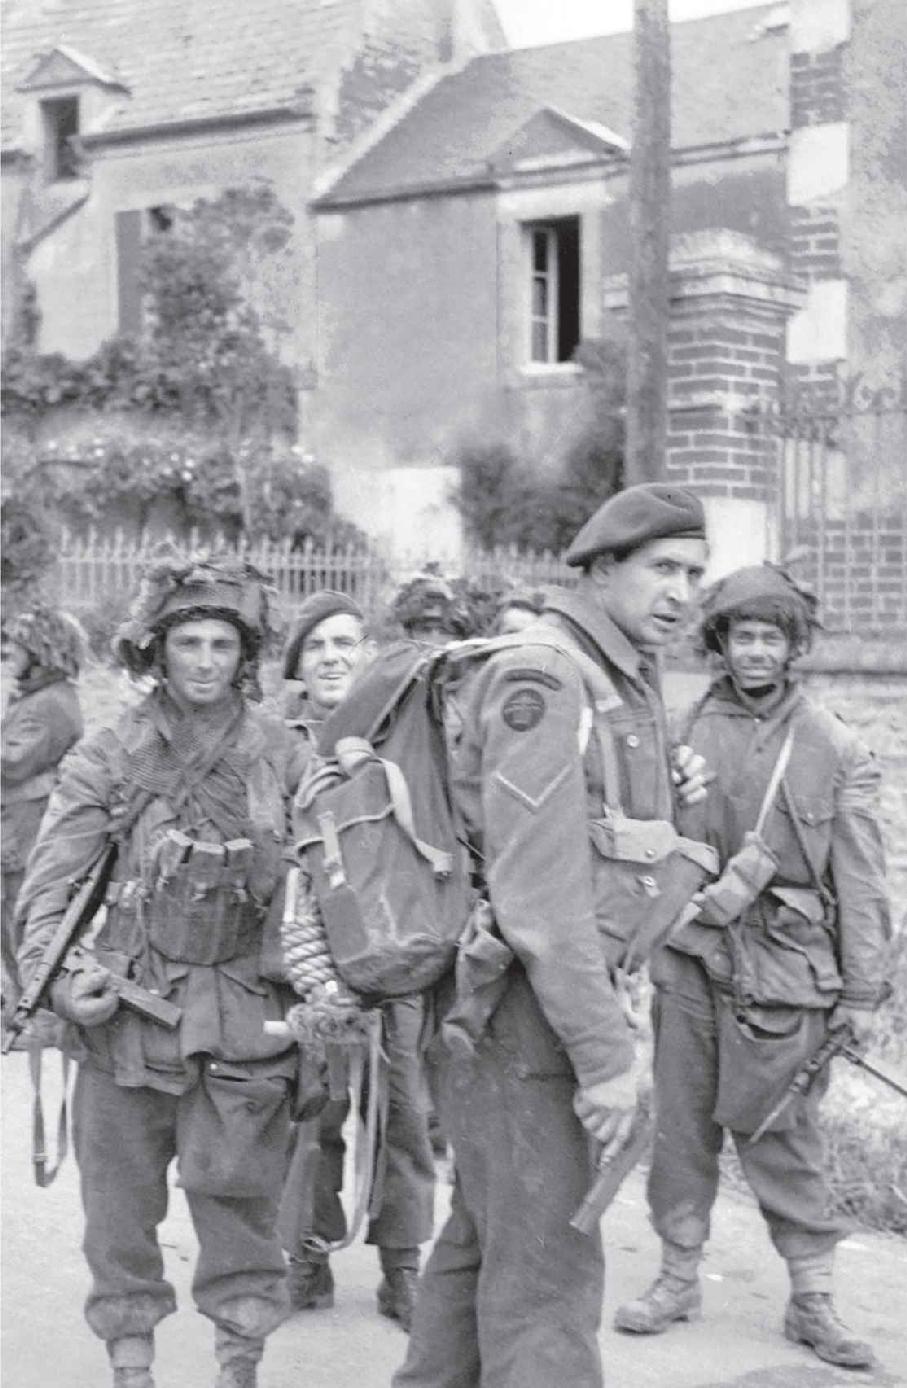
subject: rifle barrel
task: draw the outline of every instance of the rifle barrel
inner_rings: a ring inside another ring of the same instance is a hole
[[[907,1099],[907,1088],[890,1075],[878,1068],[868,1061],[858,1052],[850,1047],[846,1047],[843,1052],[846,1059],[863,1069],[888,1086],[903,1097]]]

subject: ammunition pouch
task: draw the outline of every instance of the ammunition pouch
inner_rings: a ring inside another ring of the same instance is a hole
[[[262,910],[246,890],[255,848],[247,837],[221,844],[192,840],[179,829],[170,829],[161,841],[155,856],[152,884],[143,912],[148,943],[169,960],[196,965],[217,965],[253,951],[261,932]]]
[[[709,845],[680,835],[668,820],[634,820],[617,811],[611,811],[590,823],[590,835],[594,853],[593,871],[596,883],[596,916],[609,966],[629,971],[639,967],[668,936],[671,926],[692,897],[718,869],[717,851]]]
[[[837,956],[837,945],[834,915],[816,889],[775,885],[768,888],[728,930],[734,994],[740,1005],[787,1006],[825,1010],[837,1001],[842,985]]]

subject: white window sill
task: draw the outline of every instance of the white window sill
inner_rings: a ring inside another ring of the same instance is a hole
[[[571,361],[567,362],[546,363],[528,362],[521,363],[518,369],[523,373],[529,375],[574,375],[581,374],[583,369],[579,363]]]

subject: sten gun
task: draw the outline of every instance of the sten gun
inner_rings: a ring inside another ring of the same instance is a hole
[[[793,1077],[782,1094],[748,1139],[747,1146],[757,1142],[796,1098],[808,1092],[817,1074],[837,1055],[842,1055],[849,1061],[870,1073],[903,1097],[907,1099],[907,1088],[892,1077],[866,1060],[853,1044],[853,1036],[849,1027],[842,1026],[833,1029]]]
[[[581,1204],[569,1221],[570,1227],[587,1236],[593,1233],[623,1182],[649,1147],[654,1131],[654,1119],[650,1104],[646,1102],[638,1106],[626,1141],[612,1159],[600,1159],[598,1163],[598,1173]]]
[[[2,1053],[7,1054],[29,1020],[45,999],[50,986],[59,974],[77,968],[93,956],[81,940],[82,933],[92,920],[102,904],[117,851],[116,844],[110,844],[97,858],[72,897],[28,985],[20,997],[9,1019],[2,1045]],[[181,1017],[181,1009],[122,975],[108,971],[112,986],[123,1004],[150,1020],[171,1029],[178,1027]]]

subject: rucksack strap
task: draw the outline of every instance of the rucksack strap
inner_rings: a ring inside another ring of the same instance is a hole
[[[397,824],[416,850],[429,864],[436,876],[449,876],[453,866],[452,853],[437,848],[421,839],[416,832],[411,796],[404,774],[395,762],[379,757],[368,740],[356,737],[338,739],[335,748],[336,759],[343,774],[349,777],[366,761],[372,761],[381,765],[386,778],[392,811]],[[327,844],[325,862],[327,868]]]

